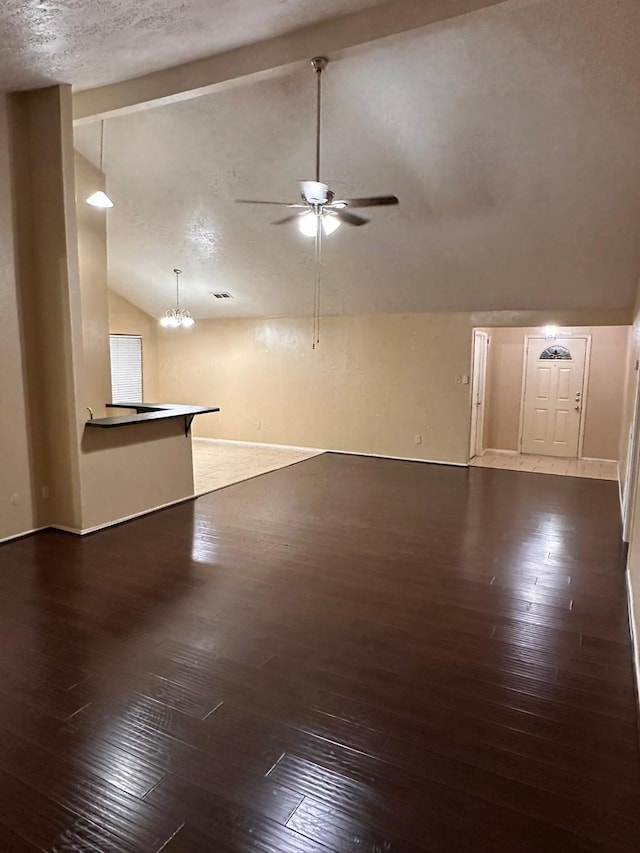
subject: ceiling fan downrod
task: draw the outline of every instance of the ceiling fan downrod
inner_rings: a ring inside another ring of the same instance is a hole
[[[328,58],[319,56],[311,59],[311,65],[316,73],[317,81],[316,129],[316,152],[315,175],[315,181],[320,184],[320,151],[321,129],[321,101],[322,73],[326,68],[328,64]]]

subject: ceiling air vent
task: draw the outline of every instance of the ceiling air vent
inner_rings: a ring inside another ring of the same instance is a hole
[[[211,294],[214,298],[219,299],[229,299],[233,298],[231,294],[228,292],[212,292]]]

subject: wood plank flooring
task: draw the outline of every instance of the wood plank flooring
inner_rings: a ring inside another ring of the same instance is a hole
[[[626,851],[640,850],[640,783],[636,709],[626,603],[617,486],[612,482],[326,454],[83,539],[50,531],[0,547],[0,851],[165,851],[169,853],[390,853]]]

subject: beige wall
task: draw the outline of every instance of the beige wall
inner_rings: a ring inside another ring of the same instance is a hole
[[[185,438],[182,420],[162,422],[105,430],[84,427],[87,411],[80,411],[80,465],[82,489],[82,508],[80,528],[86,530],[193,495],[193,476],[190,438]],[[113,410],[105,409],[105,403],[111,400],[111,391],[108,342],[110,314],[120,333],[141,333],[145,336],[144,358],[149,359],[149,340],[152,329],[152,319],[113,294],[110,300],[107,279],[107,211],[86,205],[85,200],[95,189],[104,189],[104,175],[80,155],[76,154],[76,186],[83,352],[82,357],[84,404],[91,406],[96,417],[113,414]]]
[[[287,444],[462,463],[468,462],[469,424],[469,385],[456,384],[456,376],[469,373],[471,342],[470,315],[435,315],[423,314],[323,318],[319,348],[312,350],[311,319],[201,321],[191,330],[158,330],[158,344],[161,396],[170,401],[220,405],[221,413],[196,418],[194,426],[198,436]],[[415,435],[422,435],[422,443],[416,446]]]
[[[12,177],[10,169],[10,122],[8,96],[0,93],[0,455],[0,540],[31,529],[36,526],[32,501],[31,469],[25,394],[14,249],[14,209],[12,197]]]
[[[82,531],[192,495],[191,441],[184,436],[182,421],[163,422],[111,432],[86,429],[87,405],[100,417],[110,396],[105,212],[86,207],[83,199],[103,176],[80,156],[74,159],[70,88],[62,85],[0,98],[0,343],[0,448],[3,456],[0,471],[0,540],[47,524]]]
[[[161,400],[159,392],[157,348],[157,339],[158,321],[147,314],[110,289],[108,293],[109,303],[109,331],[113,334],[123,334],[140,335],[142,339],[143,363],[143,399],[148,402],[173,402],[169,400]]]
[[[517,450],[520,409],[524,336],[524,330],[516,328],[510,329],[496,329],[487,329],[490,342],[487,361],[487,379],[485,401],[484,444],[485,448],[512,450]]]
[[[629,328],[603,327],[590,329],[592,340],[587,407],[585,417],[584,446],[583,454],[587,457],[613,459],[619,459],[619,439],[622,422],[625,392],[626,369],[629,341]]]
[[[623,491],[627,474],[628,454],[630,446],[632,421],[635,403],[636,384],[638,378],[637,365],[640,331],[638,325],[639,319],[628,330],[627,355],[625,369],[623,404],[619,446],[619,474],[621,487]]]
[[[82,316],[83,370],[84,405],[92,409],[95,417],[108,415],[105,405],[111,398],[109,359],[108,322],[107,251],[106,212],[85,203],[85,198],[98,189],[104,189],[104,175],[76,151],[75,156],[76,210],[78,241],[79,273]],[[86,410],[80,416],[84,421]]]
[[[93,428],[85,428],[82,441],[83,476],[85,483],[85,499],[82,518],[82,529],[87,530],[192,496],[194,492],[191,438],[184,435],[184,424],[182,418],[105,430]]]
[[[639,286],[635,312],[635,320],[629,336],[629,346],[627,362],[624,415],[620,433],[620,443],[621,471],[620,480],[624,506],[631,506],[631,527],[628,533],[629,545],[627,565],[629,587],[631,596],[630,608],[634,625],[634,634],[636,661],[636,675],[640,691],[640,493],[640,473],[636,464],[634,491],[629,495],[626,480],[628,463],[627,454],[635,405],[636,388],[638,377],[638,361],[640,357],[640,286]],[[640,442],[640,424],[636,424],[635,433],[635,441]]]
[[[629,328],[624,326],[578,327],[574,326],[563,330],[565,334],[591,334],[591,353],[587,401],[585,413],[583,456],[593,458],[618,459],[625,388]],[[539,328],[488,329],[491,341],[489,351],[485,416],[485,447],[506,450],[517,450],[519,429],[525,335],[541,334]]]
[[[17,267],[21,302],[29,419],[31,434],[31,453],[37,526],[52,523],[77,528],[81,513],[80,478],[78,447],[78,409],[81,403],[78,368],[82,359],[82,327],[74,204],[74,185],[70,86],[61,86],[12,95],[12,147],[15,187]],[[50,499],[43,498],[43,488],[49,489]]]

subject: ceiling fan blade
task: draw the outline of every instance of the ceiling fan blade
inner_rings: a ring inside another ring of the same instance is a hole
[[[334,210],[334,215],[342,222],[355,226],[361,226],[368,223],[370,220],[366,218],[350,213],[345,210]]]
[[[335,202],[333,204],[338,205],[344,202],[349,208],[369,207],[395,205],[399,204],[399,200],[396,196],[391,195],[387,196],[367,197],[360,198],[346,199]]]
[[[259,204],[263,204],[283,206],[295,208],[296,207],[304,207],[305,205],[294,203],[283,202],[275,201],[255,200],[249,199],[236,199],[235,201],[236,203]]]
[[[280,225],[288,223],[297,219],[303,214],[299,213],[293,213],[281,219],[272,222],[271,224],[276,225]]]

